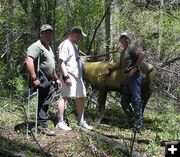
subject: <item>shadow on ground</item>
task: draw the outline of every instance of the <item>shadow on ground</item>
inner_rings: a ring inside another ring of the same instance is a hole
[[[0,156],[7,157],[17,156],[20,157],[24,157],[28,156],[29,152],[32,156],[34,156],[38,157],[45,156],[49,157],[50,155],[50,154],[43,152],[39,149],[36,147],[29,144],[24,144],[19,142],[15,140],[12,140],[7,137],[3,137],[7,135],[0,134]]]
[[[104,116],[100,123],[109,125],[113,127],[113,126],[118,127],[122,129],[131,129],[131,127],[127,118],[126,115],[121,108],[122,107],[117,108],[106,108]],[[157,119],[152,119],[144,116],[143,119],[143,129],[150,129],[152,131],[157,131],[157,127],[153,127],[155,126],[155,122],[157,124],[163,123],[162,122],[161,120],[156,118]],[[86,118],[88,118],[95,119],[97,114],[96,112],[98,111],[94,110],[93,110],[89,109],[91,110],[86,110],[85,115],[86,113]],[[160,130],[158,131],[162,131],[164,130]],[[145,111],[146,113],[146,110]]]

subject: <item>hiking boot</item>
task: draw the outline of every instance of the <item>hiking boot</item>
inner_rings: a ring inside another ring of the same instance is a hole
[[[88,125],[86,122],[86,121],[83,122],[78,124],[78,126],[86,129],[91,130],[93,129],[93,127]]]
[[[56,126],[57,129],[61,129],[65,131],[69,131],[73,129],[71,127],[67,126],[67,125],[64,121],[62,122],[58,122]]]
[[[37,130],[39,131],[37,132],[45,135],[48,136],[55,136],[56,135],[54,131],[52,131],[47,128],[43,128],[42,126],[38,126]]]
[[[138,125],[136,121],[136,123],[134,122],[132,130],[134,132],[139,132],[140,133],[141,128],[142,130],[142,122],[141,121],[137,121],[139,122]]]

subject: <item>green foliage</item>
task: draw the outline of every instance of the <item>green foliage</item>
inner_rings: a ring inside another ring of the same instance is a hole
[[[6,75],[7,69],[6,65],[1,61],[0,62],[0,72],[1,70],[0,77],[0,87],[1,89],[0,96],[7,96],[9,91],[6,89],[4,89],[4,85],[5,81],[4,76]]]
[[[26,0],[12,1],[12,5],[8,6],[7,0],[1,0],[0,5],[0,72],[0,96],[7,97],[13,96],[13,101],[0,100],[0,108],[2,114],[0,118],[0,126],[10,130],[12,132],[14,125],[24,122],[24,116],[18,107],[23,103],[12,103],[18,98],[25,98],[25,94],[27,87],[27,81],[24,71],[19,73],[25,57],[26,48],[38,38],[32,32],[36,31],[34,27],[37,23],[32,20],[33,16],[31,1]],[[119,46],[118,38],[120,33],[124,31],[130,32],[132,36],[132,42],[143,47],[149,61],[153,62],[155,57],[158,62],[157,65],[169,58],[179,56],[180,52],[179,31],[180,33],[180,9],[164,7],[160,8],[158,5],[154,4],[148,8],[139,7],[141,0],[131,1],[133,0],[113,1],[111,8],[111,22],[112,44],[114,49]],[[63,41],[70,29],[75,25],[81,25],[84,31],[88,36],[80,41],[79,48],[83,51],[89,53],[87,51],[95,29],[104,15],[105,10],[104,5],[104,1],[96,0],[73,0],[41,1],[40,12],[41,18],[36,22],[47,23],[49,19],[55,30],[53,43],[55,52],[62,39]],[[159,98],[155,94],[148,104],[150,107],[145,111],[144,118],[144,126],[142,131],[135,142],[135,147],[140,151],[146,152],[149,156],[154,157],[158,154],[164,153],[164,149],[160,147],[160,142],[164,140],[176,140],[180,139],[179,129],[179,123],[180,119],[178,109],[174,106],[175,102],[168,99]],[[104,134],[117,136],[117,141],[129,145],[131,141],[130,138],[132,133],[124,114],[119,105],[119,95],[108,95],[107,108],[105,115],[107,117],[103,122],[106,126],[95,125],[95,131]],[[79,153],[94,156],[98,154],[103,155],[105,151],[106,155],[118,156],[119,154],[116,148],[85,134],[76,135],[68,141],[71,148],[67,153],[79,155]],[[15,143],[9,140],[0,135],[1,147],[19,151],[23,148],[18,145],[24,143],[25,129],[21,128],[15,136]],[[104,54],[105,46],[105,25],[103,22],[97,32],[92,48],[94,54],[100,53]],[[168,90],[174,92],[176,97],[180,98],[180,87],[176,84],[179,79],[179,75],[175,76],[177,77],[164,75],[160,77],[167,81],[160,81]],[[71,122],[76,133],[80,133],[76,129],[76,117],[75,113],[74,102],[69,102],[73,107],[68,108],[66,115],[68,118],[73,119]],[[85,113],[88,122],[92,122],[95,116],[96,109],[93,109],[97,106],[94,102],[93,107],[89,105]],[[35,146],[30,146],[27,150],[23,150],[27,156],[41,156]],[[30,110],[30,121],[34,119],[35,115],[36,99],[33,98]],[[12,45],[12,60],[8,60],[7,53],[7,47]],[[11,43],[7,43],[7,33],[12,30],[12,39]],[[119,54],[115,54],[114,61],[119,61]],[[91,145],[96,147],[98,151],[93,153]],[[58,142],[63,144],[63,146],[57,145],[64,150],[64,142],[64,141]],[[97,97],[91,96],[92,100],[97,101]],[[94,93],[91,88],[87,93]],[[173,68],[174,72],[178,72],[177,68]],[[63,140],[68,138],[66,133]],[[51,121],[51,128],[55,127]],[[46,143],[47,138],[42,136],[45,140]],[[143,142],[138,143],[141,138]],[[64,155],[64,151],[60,150],[62,154]],[[60,139],[64,136],[59,135]],[[48,151],[52,151],[51,147]],[[153,3],[156,1],[150,1]],[[10,62],[12,66],[9,66]]]
[[[0,62],[0,72],[1,70],[0,79],[1,86],[2,88],[2,84],[4,76],[6,69],[6,68],[3,62],[1,60]]]
[[[124,31],[129,31],[132,35],[132,42],[143,47],[147,58],[150,56],[156,57],[158,61],[165,61],[168,57],[177,56],[180,54],[179,34],[180,30],[180,11],[177,9],[173,9],[165,7],[158,8],[158,5],[152,5],[149,9],[139,7],[140,1],[117,1],[111,4],[111,29],[113,50],[119,46],[118,38],[120,33]],[[51,22],[55,28],[54,39],[52,43],[54,47],[55,52],[57,52],[57,48],[61,41],[65,39],[70,29],[75,25],[81,25],[88,36],[80,41],[79,48],[83,51],[89,53],[87,51],[94,32],[105,12],[104,1],[96,0],[93,1],[85,0],[65,0],[61,1],[41,1],[39,7],[41,7],[40,12],[41,17],[40,22],[43,23],[48,22],[48,20],[51,16]],[[13,30],[13,36],[12,45],[13,49],[12,53],[14,69],[8,69],[8,75],[15,77],[18,77],[18,70],[25,56],[26,48],[37,39],[35,35],[30,32],[35,32],[32,22],[33,13],[31,13],[32,9],[32,2],[26,0],[12,1],[12,7],[10,10],[7,1],[2,0],[0,4],[0,22],[3,26],[0,32],[1,37],[0,42],[0,46],[1,50],[0,55],[2,57],[4,64],[10,64],[6,59],[7,38],[6,36],[8,31]],[[92,48],[91,54],[104,53],[105,49],[105,27],[103,22],[98,30]],[[11,76],[8,78],[10,84],[14,86],[14,81]],[[114,61],[119,61],[119,56],[118,54],[114,57]],[[8,14],[13,13],[11,18]],[[15,70],[14,74],[12,74],[13,70]],[[11,70],[11,74],[9,74]]]
[[[16,90],[16,95],[21,96],[23,95],[27,85],[24,83],[26,83],[24,79],[24,77],[23,79],[21,75],[20,77],[15,77],[13,81],[11,81],[14,86],[15,86]]]
[[[180,16],[178,16],[179,12],[178,10],[174,10],[170,11],[169,10],[165,8],[159,9],[154,8],[154,10],[141,10],[143,9],[137,7],[131,3],[127,1],[127,2],[123,3],[123,8],[121,12],[118,12],[118,16],[114,17],[115,18],[115,22],[119,26],[117,26],[120,31],[120,32],[125,31],[127,31],[131,33],[132,37],[132,41],[141,46],[144,47],[148,54],[149,53],[158,56],[160,60],[162,60],[168,56],[172,55],[173,50],[175,50],[178,46],[179,48],[179,44],[177,41],[178,37],[178,33],[180,30]],[[174,54],[177,55],[179,54]]]
[[[80,43],[80,49],[83,51],[87,51],[88,47],[88,45],[91,39],[94,32],[95,27],[99,22],[102,17],[104,9],[103,2],[98,0],[92,1],[86,0],[88,1],[81,0],[71,1],[67,1],[65,0],[66,2],[59,3],[59,4],[56,10],[56,18],[58,19],[56,25],[56,30],[57,28],[56,35],[58,42],[63,40],[63,38],[65,34],[67,35],[72,27],[76,25],[81,25],[84,31],[88,36],[87,38],[83,38],[83,39]],[[102,44],[102,41],[100,42],[98,46],[102,46],[100,44]],[[97,36],[101,36],[101,34],[100,34]],[[95,48],[96,50],[96,47],[92,47]]]
[[[157,98],[155,94],[149,102],[144,114],[144,119],[143,128],[141,132],[136,135],[135,145],[134,148],[140,152],[144,152],[149,156],[156,157],[158,153],[164,155],[164,147],[160,146],[161,141],[177,140],[180,138],[179,129],[180,129],[179,122],[180,118],[178,108],[171,104],[174,104],[174,102],[167,99]],[[69,117],[68,118],[73,128],[73,131],[64,133],[58,130],[55,139],[44,136],[38,136],[38,140],[46,146],[43,148],[51,152],[55,155],[60,156],[62,153],[68,156],[72,155],[76,156],[81,154],[83,156],[100,156],[103,154],[116,157],[119,156],[123,156],[122,152],[115,146],[109,144],[98,138],[92,137],[84,133],[77,129],[76,119],[74,107],[74,102],[72,101],[70,105],[66,111],[65,118]],[[30,139],[28,142],[29,147],[21,147],[22,143],[24,143],[25,131],[25,125],[23,125],[19,128],[17,132],[12,132],[12,127],[17,126],[20,124],[23,124],[25,118],[21,108],[22,102],[15,102],[8,99],[4,100],[0,99],[0,109],[2,109],[2,114],[0,118],[0,129],[6,128],[6,133],[11,132],[11,137],[15,138],[14,143],[9,139],[5,139],[0,135],[1,142],[0,146],[3,148],[9,148],[9,150],[18,150],[29,156],[33,156],[34,154],[40,152],[36,148],[33,142],[32,143]],[[101,124],[93,124],[94,132],[95,132],[110,138],[126,146],[130,145],[133,134],[124,113],[119,105],[113,98],[109,96],[108,99],[108,108],[106,108],[105,117]],[[96,111],[94,108],[88,108],[85,113],[87,121],[92,123],[93,120],[88,117],[95,117]],[[30,109],[30,116],[29,114],[30,121],[34,121],[35,113],[36,100],[34,96]],[[52,130],[54,127],[51,120],[54,118],[50,116],[51,126],[50,124]],[[25,102],[24,106],[27,110],[27,106]],[[46,148],[47,144],[51,149]],[[54,139],[57,144],[54,145]],[[55,112],[54,111],[54,107],[50,108]],[[66,145],[64,145],[65,141],[67,141]]]

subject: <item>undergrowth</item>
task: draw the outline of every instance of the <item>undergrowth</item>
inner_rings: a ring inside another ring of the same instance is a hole
[[[64,132],[56,130],[58,136],[51,138],[39,134],[37,138],[39,143],[47,154],[42,153],[40,149],[34,141],[32,137],[26,140],[26,130],[25,117],[22,105],[27,109],[27,104],[18,100],[0,99],[0,109],[1,113],[0,120],[0,148],[22,153],[29,157],[34,156],[75,156],[73,157],[82,156],[92,157],[97,156],[111,156],[113,157],[126,156],[117,149],[115,145],[110,144],[95,137],[88,135],[77,128],[76,121],[76,117],[74,105],[74,101],[71,101],[66,113],[66,119],[68,119],[73,129],[71,132]],[[178,106],[171,100],[161,98],[157,98],[155,94],[148,103],[144,115],[144,123],[143,128],[140,133],[137,133],[134,145],[134,150],[144,153],[151,157],[163,157],[165,152],[163,141],[178,141],[180,138],[180,127],[179,123],[180,119],[179,110]],[[93,123],[96,113],[96,109],[90,105],[85,111],[86,120],[92,124],[94,128],[94,132],[98,134],[112,139],[126,146],[130,146],[132,141],[133,134],[126,118],[118,102],[111,104],[111,100],[109,100],[110,105],[106,106],[105,116],[100,125]],[[50,114],[49,127],[53,130],[57,120],[55,113],[55,106],[51,106],[49,116]],[[30,109],[30,121],[34,122],[35,100]]]

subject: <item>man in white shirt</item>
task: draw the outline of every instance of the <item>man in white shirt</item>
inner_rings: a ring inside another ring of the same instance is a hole
[[[75,99],[77,113],[78,115],[77,119],[78,123],[79,124],[77,125],[90,130],[92,129],[92,127],[88,125],[84,119],[84,97],[86,97],[86,91],[82,78],[82,66],[80,60],[79,54],[78,53],[78,49],[76,44],[80,39],[82,36],[86,36],[81,27],[74,27],[71,31],[67,39],[62,42],[59,46],[58,48],[59,52],[59,55],[60,67],[63,74],[62,78],[64,82],[61,91],[62,98],[59,99],[58,104],[58,122],[56,126],[56,128],[61,129],[67,131],[72,130],[64,121],[64,108],[67,102],[67,99],[70,97]]]

